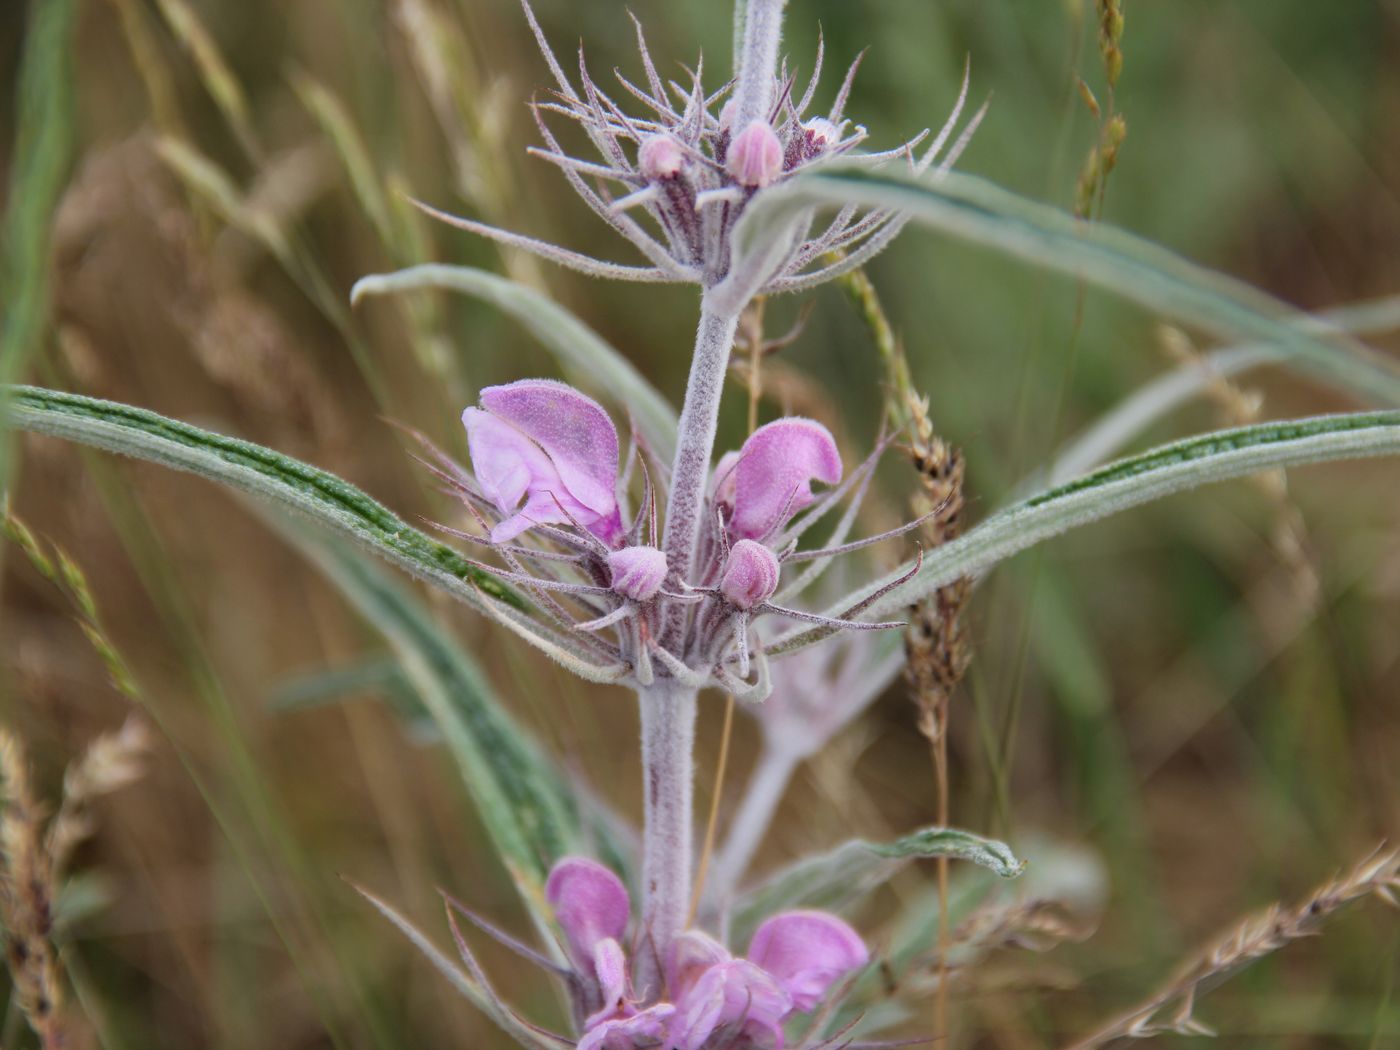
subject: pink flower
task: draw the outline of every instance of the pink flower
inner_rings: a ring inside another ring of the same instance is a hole
[[[755,933],[747,957],[778,980],[798,1011],[811,1011],[821,1002],[831,985],[868,962],[869,953],[862,939],[847,923],[832,915],[817,911],[793,911],[774,916],[763,923]]]
[[[775,593],[779,581],[780,569],[777,558],[770,549],[750,539],[740,539],[734,543],[726,560],[719,589],[726,599],[740,610],[748,610],[767,601]]]
[[[786,912],[768,919],[755,933],[746,958],[734,958],[718,941],[694,929],[674,938],[665,965],[666,1000],[640,1009],[629,997],[627,962],[622,946],[630,915],[629,893],[614,873],[592,860],[571,856],[555,864],[544,891],[567,942],[569,955],[591,1001],[577,1050],[636,1050],[641,1047],[664,1047],[668,1050],[701,1050],[718,1034],[725,1040],[742,1039],[756,1050],[783,1050],[783,1023],[795,1013],[812,1011],[822,1002],[833,984],[866,963],[870,954],[853,928],[834,916],[815,911]]]
[[[789,417],[770,422],[752,433],[735,458],[732,453],[721,459],[715,481],[715,500],[732,508],[728,527],[734,537],[763,541],[782,528],[792,516],[815,500],[810,485],[814,479],[831,485],[840,481],[843,470],[838,450],[830,432],[821,424],[805,418]]]
[[[597,992],[592,1001],[603,1005],[593,1018],[610,1015],[620,1007],[626,991],[625,957],[620,942],[625,935],[630,916],[630,900],[626,888],[614,873],[602,865],[586,858],[570,857],[557,862],[546,883],[545,895],[565,936],[570,956],[576,971]]]
[[[675,1013],[675,1007],[668,1003],[660,1003],[628,1016],[609,1019],[590,1026],[577,1045],[577,1050],[633,1050],[640,1046],[660,1046],[667,1037],[667,1023]]]
[[[524,380],[481,390],[481,408],[467,408],[463,414],[474,472],[483,492],[506,518],[492,529],[492,542],[507,542],[534,525],[577,523],[611,546],[623,532],[616,495],[619,452],[617,433],[611,420],[599,404],[565,384],[549,380]]]
[[[696,930],[688,930],[673,940],[670,955],[667,961],[666,974],[667,987],[673,996],[678,996],[681,990],[690,987],[704,971],[717,964],[731,959],[730,953],[718,942],[706,934]]]
[[[792,1010],[792,1000],[775,978],[760,967],[745,959],[733,959],[710,966],[677,997],[676,1012],[670,1024],[670,1041],[677,1050],[700,1050],[715,1032],[732,1027],[736,1035],[740,1032],[776,1050],[782,1050],[784,1038],[781,1022]]]

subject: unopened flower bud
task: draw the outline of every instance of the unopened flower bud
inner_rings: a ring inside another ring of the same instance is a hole
[[[681,145],[671,135],[660,134],[647,137],[641,144],[638,155],[638,165],[643,175],[650,180],[661,180],[673,178],[681,171],[685,158]]]
[[[810,155],[817,155],[823,153],[838,141],[840,137],[839,128],[829,120],[818,117],[808,121],[803,125],[808,144],[808,151]]]
[[[661,588],[668,570],[666,555],[657,548],[649,546],[633,546],[610,552],[607,557],[613,591],[635,601],[647,601],[656,595]]]
[[[766,187],[781,173],[784,157],[782,145],[773,129],[764,121],[755,120],[742,130],[728,146],[725,159],[727,171],[741,185],[754,188]]]
[[[748,610],[770,599],[776,591],[779,582],[780,568],[777,558],[771,550],[756,541],[741,539],[734,543],[727,558],[719,590],[731,604],[742,610]]]

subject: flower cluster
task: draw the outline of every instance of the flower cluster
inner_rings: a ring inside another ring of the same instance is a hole
[[[665,1047],[669,1050],[780,1050],[785,1044],[784,1023],[819,1006],[833,985],[865,966],[870,956],[860,936],[840,918],[818,911],[791,911],[770,917],[755,931],[745,957],[736,957],[710,936],[692,929],[673,939],[664,967],[664,987],[641,1004],[631,984],[625,940],[630,923],[630,898],[622,882],[608,868],[586,858],[565,858],[554,867],[545,892],[564,937],[571,966],[569,981],[579,1031],[578,1050],[631,1050],[642,1047]]]
[[[874,469],[873,457],[843,486],[843,464],[827,428],[809,419],[782,418],[757,429],[738,451],[722,456],[712,478],[692,581],[656,546],[656,518],[664,467],[639,468],[646,478],[636,514],[626,512],[626,484],[644,455],[634,441],[625,470],[620,470],[620,444],[612,420],[598,403],[563,383],[536,378],[484,389],[463,415],[473,470],[470,474],[444,462],[440,473],[480,520],[484,535],[448,529],[456,536],[492,548],[508,566],[474,565],[530,590],[557,626],[587,638],[639,682],[647,685],[659,672],[696,687],[715,682],[747,698],[761,699],[770,689],[766,672],[749,680],[756,660],[763,671],[763,650],[750,628],[756,616],[774,614],[837,629],[868,630],[902,626],[898,623],[865,623],[852,619],[883,590],[835,619],[775,603],[784,564],[825,559],[905,532],[919,522],[858,542],[817,550],[797,551],[801,534]],[[674,649],[661,644],[661,626],[669,608],[692,616]],[[838,486],[819,499],[811,489],[814,482]],[[612,628],[614,642],[599,636]]]
[[[565,73],[526,1],[525,12],[556,85],[551,98],[531,106],[546,147],[532,152],[558,166],[575,192],[601,219],[638,249],[650,265],[634,266],[602,261],[548,243],[426,208],[443,220],[597,276],[638,281],[694,283],[712,289],[731,277],[733,230],[754,197],[810,167],[842,156],[859,165],[879,165],[903,159],[914,172],[952,165],[982,117],[977,113],[944,156],[966,99],[966,83],[948,120],[933,138],[928,129],[896,148],[874,153],[860,152],[868,133],[844,113],[860,58],[852,62],[825,116],[811,115],[821,76],[825,46],[819,41],[813,71],[800,95],[786,63],[731,81],[708,95],[702,83],[703,62],[697,63],[688,85],[663,80],[650,55],[640,23],[635,24],[645,85],[616,74],[620,89],[642,106],[641,114],[629,114],[591,79],[580,47],[578,87]],[[738,297],[806,289],[864,264],[892,241],[904,224],[897,212],[844,208],[823,228],[799,230],[779,259],[763,261],[763,272],[738,275]],[[567,154],[544,117],[560,115],[579,124],[598,153],[598,161]]]

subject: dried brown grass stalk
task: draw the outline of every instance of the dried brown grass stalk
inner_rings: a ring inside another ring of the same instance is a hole
[[[1093,924],[1073,915],[1061,901],[1040,898],[1000,904],[979,910],[962,922],[953,933],[951,940],[955,952],[971,952],[974,959],[994,950],[1015,949],[1037,952],[1045,952],[1063,943],[1084,941],[1093,931]]]
[[[63,875],[75,847],[96,829],[89,805],[96,798],[125,786],[141,776],[143,759],[151,743],[145,724],[132,718],[117,731],[99,736],[65,774],[62,800],[53,818],[34,790],[23,742],[11,729],[0,725],[0,908],[3,923],[6,964],[11,975],[14,1001],[45,1050],[70,1046],[75,1029],[72,1017],[64,1017],[63,973],[54,934],[55,915]]]
[[[5,806],[0,819],[0,913],[4,920],[6,961],[12,980],[14,1001],[45,1049],[66,1046],[65,1028],[60,1018],[63,1002],[61,972],[56,949],[51,938],[54,908],[57,897],[53,865],[44,840],[45,810],[35,796],[22,743],[10,730],[0,726],[0,801]]]
[[[909,443],[905,449],[919,476],[920,488],[911,501],[915,515],[933,514],[921,528],[924,544],[933,549],[958,537],[965,505],[963,493],[964,461],[960,451],[937,436],[929,416],[928,401],[914,387],[906,355],[886,315],[873,284],[862,270],[856,270],[841,280],[866,325],[887,372],[886,415],[892,425],[907,431]],[[906,656],[905,675],[918,713],[917,728],[929,740],[936,781],[936,822],[946,827],[950,816],[946,728],[951,699],[971,660],[962,624],[962,612],[970,593],[970,580],[960,578],[910,609],[910,624],[905,638]],[[947,858],[938,858],[937,869],[941,915],[938,950],[940,973],[936,1003],[936,1039],[947,1037],[947,959],[951,943],[947,905],[949,872]]]
[[[1211,1029],[1193,1017],[1196,998],[1254,962],[1302,938],[1316,934],[1326,919],[1347,905],[1371,896],[1400,909],[1400,849],[1377,848],[1347,873],[1320,886],[1301,903],[1289,909],[1277,903],[1239,923],[1189,961],[1154,996],[1073,1045],[1072,1050],[1090,1050],[1119,1040],[1149,1038],[1162,1034],[1213,1034]]]

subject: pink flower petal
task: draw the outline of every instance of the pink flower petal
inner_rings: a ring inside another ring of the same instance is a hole
[[[719,459],[711,478],[711,485],[715,502],[732,510],[735,498],[735,472],[741,454],[736,451],[728,451]]]
[[[753,540],[741,539],[734,543],[724,567],[719,589],[727,600],[740,609],[747,610],[771,598],[776,591],[780,575],[780,567],[776,556],[768,548]]]
[[[820,911],[794,911],[777,915],[764,922],[755,933],[747,954],[748,959],[775,977],[791,997],[797,1010],[804,1012],[814,1009],[822,1000],[831,985],[868,963],[869,952],[860,936],[846,923],[835,916]]]
[[[550,872],[545,889],[545,895],[566,938],[574,965],[583,972],[592,973],[595,965],[594,948],[605,939],[620,941],[624,936],[630,916],[630,900],[626,889],[619,878],[606,867],[588,858],[568,857],[559,861]]]
[[[593,968],[601,992],[603,1006],[587,1021],[590,1027],[597,1021],[615,1015],[623,1006],[627,983],[626,960],[621,945],[614,938],[608,937],[597,941],[593,948]]]
[[[734,471],[733,514],[730,521],[730,531],[735,537],[761,540],[782,528],[793,514],[814,502],[810,484],[814,479],[832,485],[840,481],[843,470],[836,444],[827,428],[813,420],[791,417],[773,421],[755,431],[745,443]]]
[[[633,1050],[637,1047],[659,1045],[666,1037],[666,1022],[675,1014],[675,1007],[668,1003],[660,1003],[629,1016],[604,1020],[590,1027],[577,1044],[577,1050]]]
[[[576,521],[610,544],[622,532],[617,502],[618,438],[611,420],[601,406],[569,386],[549,380],[528,380],[484,389],[480,396],[482,409],[468,408],[464,414],[473,466],[484,492],[509,519],[492,532],[497,543],[513,537],[533,524]],[[528,497],[526,507],[516,510],[521,497]]]
[[[753,963],[740,959],[716,964],[703,972],[676,1004],[677,1011],[670,1027],[670,1045],[679,1050],[700,1050],[714,1033],[730,1026],[740,1029],[751,1039],[762,1040],[759,1045],[781,1050],[784,1044],[781,1020],[791,1012],[793,1004],[787,993],[775,978]]]
[[[482,406],[494,415],[505,420],[537,442],[555,464],[561,478],[575,499],[602,515],[615,507],[619,450],[615,426],[599,404],[564,383],[537,378],[484,389],[479,393]]]
[[[691,930],[678,936],[673,942],[666,970],[667,991],[672,999],[681,999],[707,969],[719,963],[730,961],[732,956],[720,943],[702,932]]]

